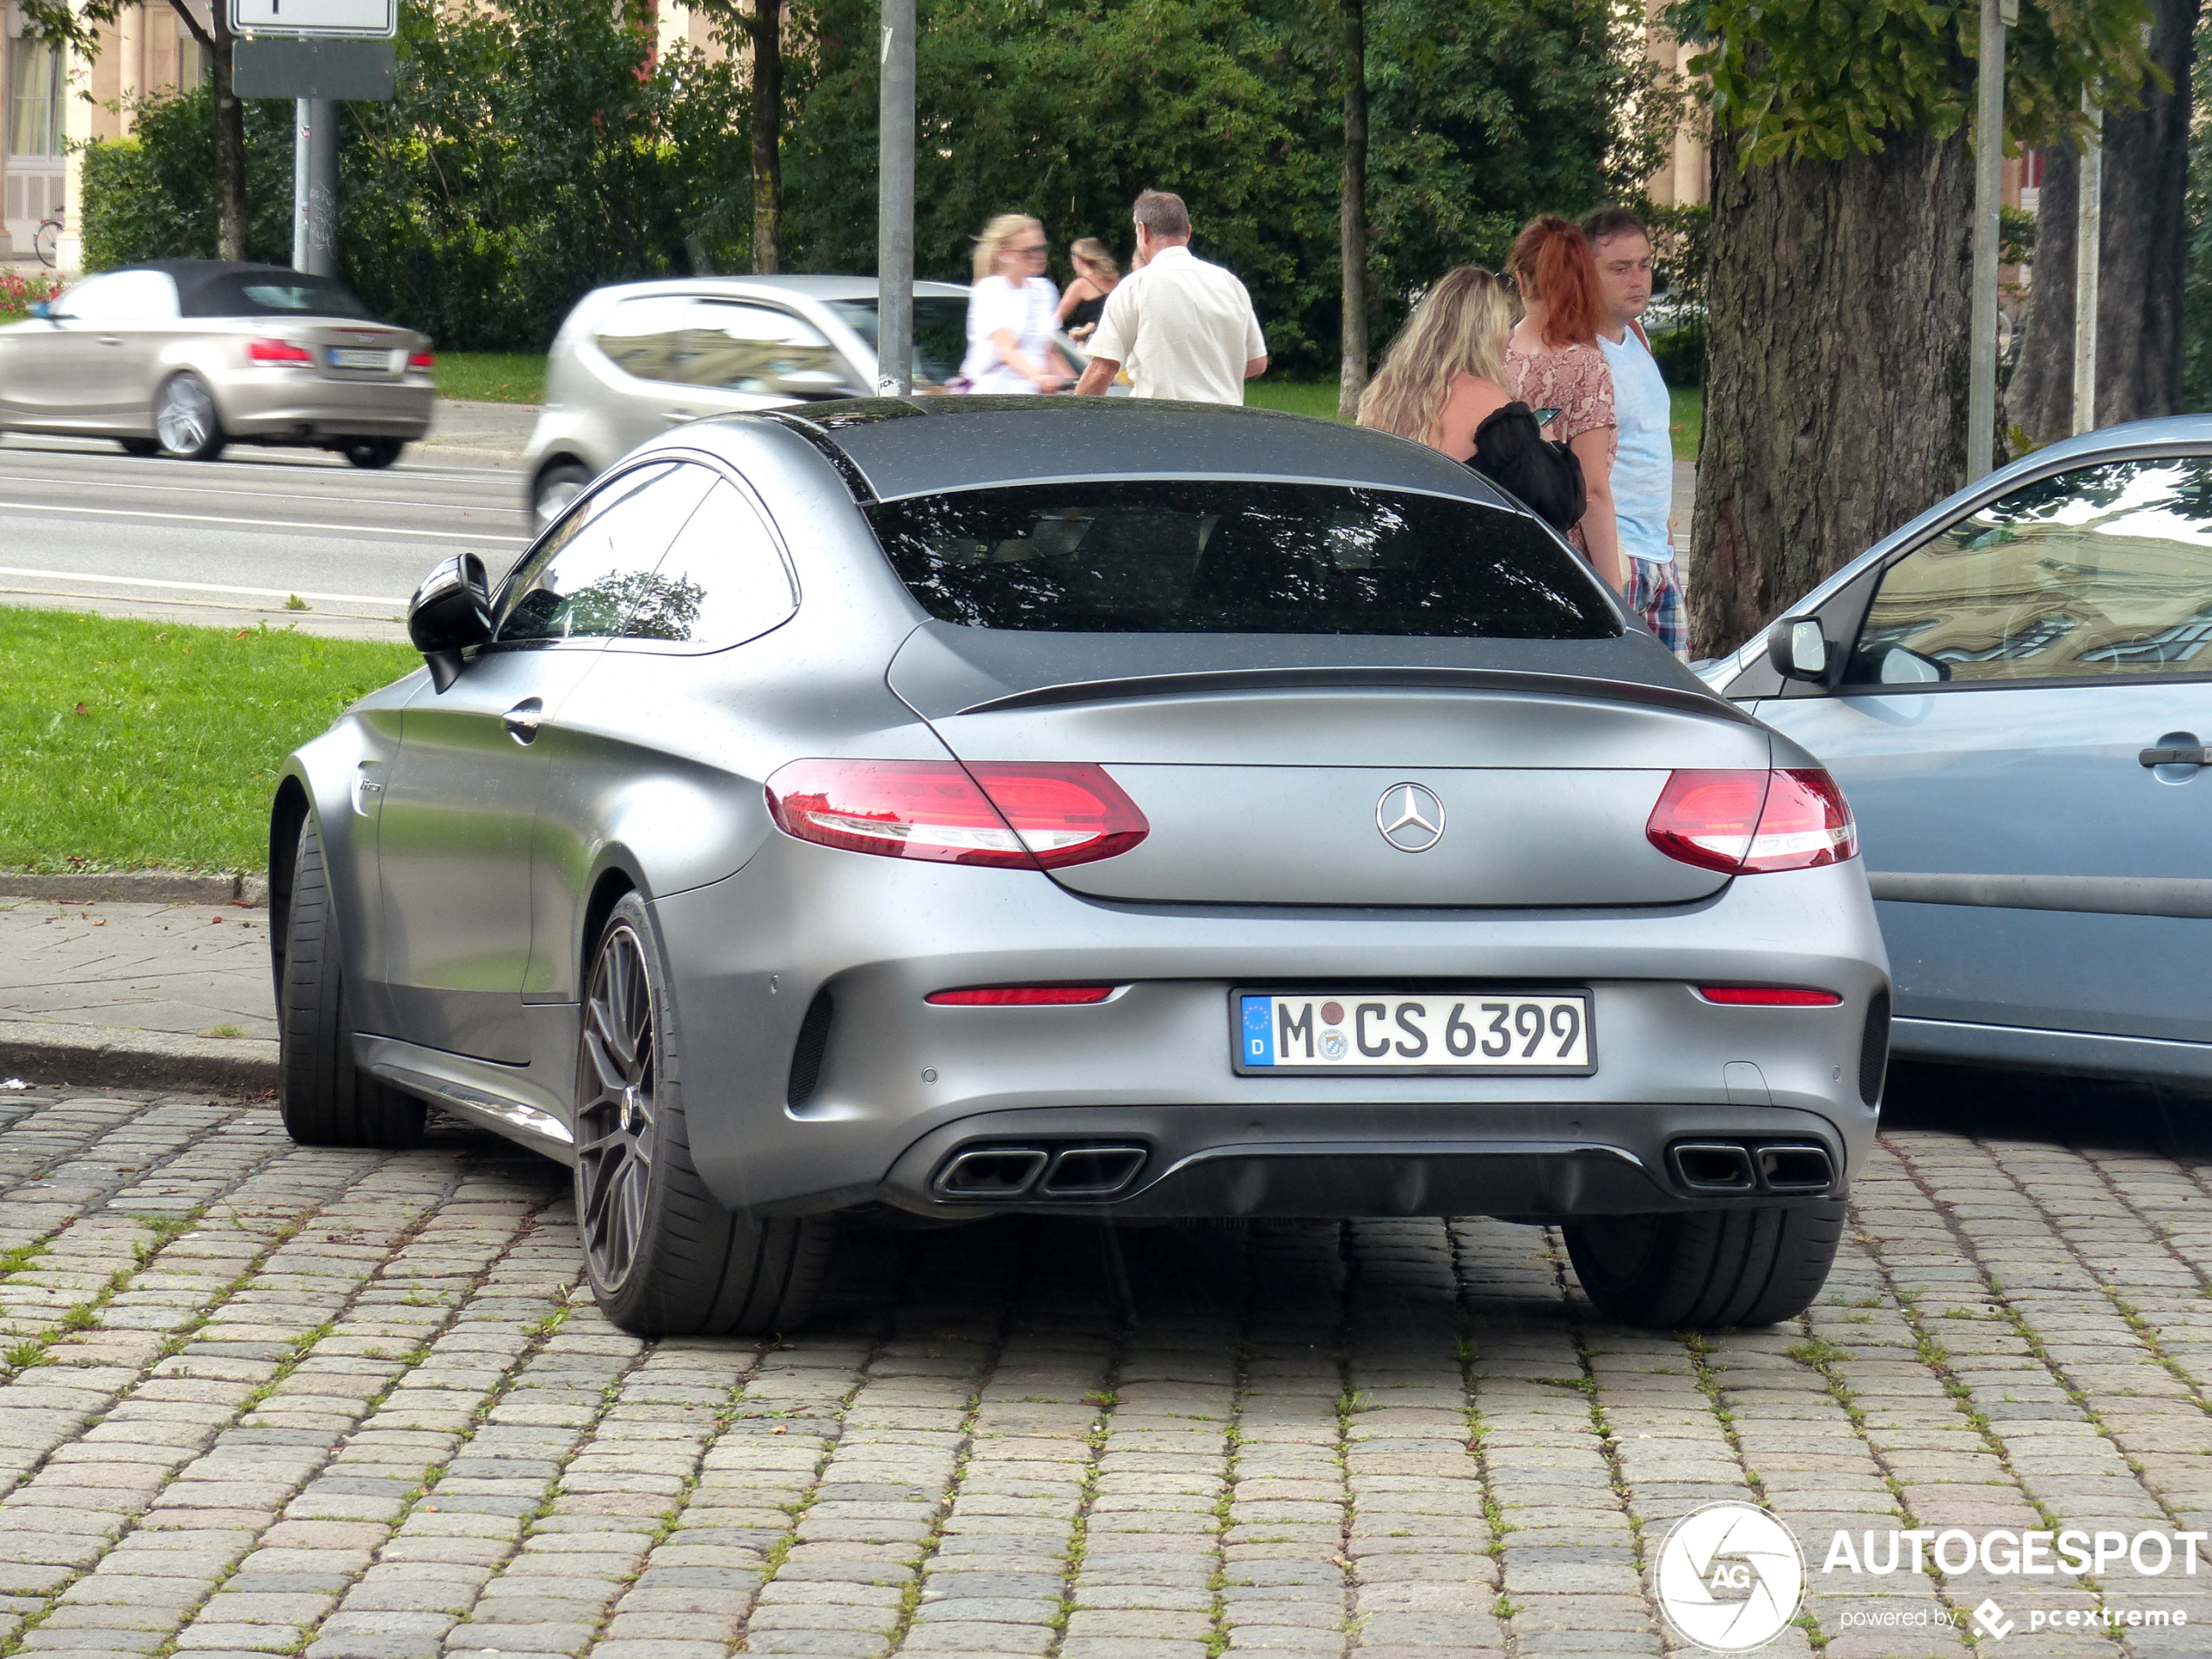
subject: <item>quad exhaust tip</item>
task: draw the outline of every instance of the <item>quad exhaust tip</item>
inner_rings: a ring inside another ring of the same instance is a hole
[[[1001,1145],[965,1149],[947,1160],[932,1184],[933,1196],[960,1201],[1031,1199],[1097,1200],[1113,1197],[1130,1187],[1150,1156],[1143,1144],[1072,1143],[1047,1145]]]
[[[1721,1142],[1681,1142],[1669,1148],[1669,1159],[1678,1184],[1690,1191],[1789,1194],[1824,1192],[1834,1184],[1835,1166],[1828,1149],[1817,1143],[1744,1143]]]

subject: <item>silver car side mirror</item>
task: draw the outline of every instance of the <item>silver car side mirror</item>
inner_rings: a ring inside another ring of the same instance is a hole
[[[1775,624],[1769,632],[1767,644],[1769,661],[1784,678],[1817,680],[1824,677],[1828,665],[1828,645],[1818,620],[1809,618],[1784,619]]]
[[[426,577],[408,603],[407,622],[410,641],[423,655],[436,692],[442,695],[461,674],[463,651],[488,642],[492,635],[487,576],[482,558],[473,554],[459,554],[440,562]]]

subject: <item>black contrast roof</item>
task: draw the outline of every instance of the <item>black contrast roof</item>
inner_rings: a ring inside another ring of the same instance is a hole
[[[210,260],[148,260],[130,268],[159,271],[170,275],[177,287],[180,314],[185,317],[226,317],[287,314],[251,300],[245,291],[255,280],[325,291],[343,302],[325,314],[367,320],[371,314],[345,285],[335,278],[305,273],[287,266],[264,263]]]
[[[1457,496],[1501,506],[1504,500],[1470,469],[1423,446],[1372,430],[1277,412],[1203,403],[1109,397],[941,395],[905,399],[852,399],[814,403],[763,417],[799,430],[839,461],[849,481],[881,500],[990,485],[1075,478],[1244,477],[1355,483]]]

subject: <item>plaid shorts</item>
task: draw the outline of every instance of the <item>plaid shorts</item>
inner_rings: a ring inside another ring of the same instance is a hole
[[[1686,657],[1689,643],[1684,596],[1676,560],[1660,562],[1624,556],[1628,577],[1624,601],[1664,646],[1680,657]]]

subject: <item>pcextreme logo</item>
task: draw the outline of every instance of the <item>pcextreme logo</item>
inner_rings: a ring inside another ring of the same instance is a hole
[[[1764,1646],[1783,1633],[1797,1612],[1804,1585],[1804,1562],[1791,1529],[1761,1507],[1734,1501],[1704,1506],[1683,1517],[1667,1534],[1657,1556],[1657,1596],[1665,1616],[1679,1635],[1691,1643],[1721,1652],[1743,1652]]]

